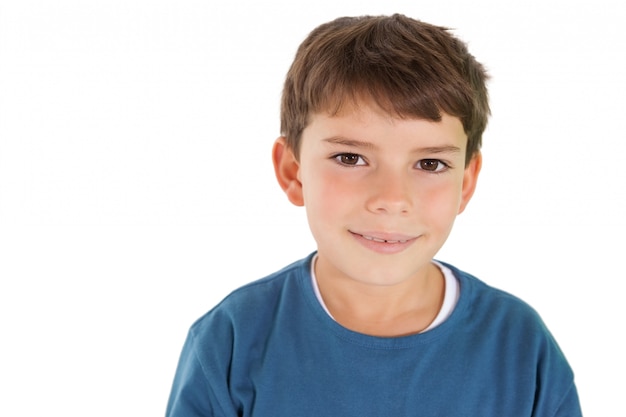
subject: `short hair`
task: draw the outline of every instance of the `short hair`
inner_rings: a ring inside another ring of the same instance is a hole
[[[419,118],[440,122],[442,112],[459,118],[468,137],[466,165],[480,148],[490,111],[486,83],[488,76],[485,69],[468,51],[466,44],[451,34],[449,29],[429,24],[398,14],[387,16],[342,17],[321,25],[314,29],[299,47],[285,80],[281,102],[281,133],[286,139],[287,144],[298,158],[301,137],[311,114],[321,112],[337,115],[350,99],[354,105],[368,99],[393,116],[404,118]]]

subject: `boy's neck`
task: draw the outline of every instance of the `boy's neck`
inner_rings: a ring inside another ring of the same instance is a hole
[[[341,325],[351,330],[368,335],[383,337],[396,337],[419,333],[428,327],[436,317],[441,308],[445,292],[445,281],[439,268],[431,263],[413,277],[398,284],[385,286],[365,283],[339,276],[334,276],[318,266],[319,258],[315,266],[316,276],[320,292],[325,304],[333,318]]]

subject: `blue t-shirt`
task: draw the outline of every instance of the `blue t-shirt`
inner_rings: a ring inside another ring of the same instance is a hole
[[[411,416],[532,417],[582,416],[572,371],[557,344],[535,311],[518,298],[488,286],[474,277],[448,265],[460,283],[460,296],[453,312],[440,326],[423,333],[400,337],[375,337],[348,330],[330,318],[316,298],[311,282],[310,256],[269,276],[236,290],[192,326],[182,352],[167,409],[167,417],[221,416],[288,417],[396,417]]]

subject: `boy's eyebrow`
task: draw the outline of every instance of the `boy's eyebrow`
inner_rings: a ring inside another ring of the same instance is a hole
[[[373,143],[351,139],[339,136],[335,136],[324,139],[324,141],[333,144],[343,145],[353,147],[371,150],[374,150],[378,147]],[[419,147],[412,150],[415,153],[427,153],[431,154],[444,153],[461,153],[461,148],[454,145],[443,145],[441,146],[433,146]]]
[[[418,152],[427,153],[459,153],[461,152],[461,148],[457,146],[451,145],[444,145],[442,146],[424,147],[415,149],[414,151]]]
[[[332,144],[343,145],[353,147],[366,149],[373,150],[377,148],[376,145],[369,142],[355,140],[344,137],[338,136],[335,136],[324,139],[324,141]]]

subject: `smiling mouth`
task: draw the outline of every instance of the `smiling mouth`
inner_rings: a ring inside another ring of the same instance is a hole
[[[368,240],[383,243],[405,243],[409,240],[389,240],[381,239],[369,236],[364,235],[360,235],[364,238]]]
[[[366,240],[381,243],[396,244],[401,243],[399,244],[407,243],[415,238],[409,237],[401,237],[397,236],[387,237],[384,238],[380,236],[373,236],[357,233],[351,232],[354,234],[360,236]]]

